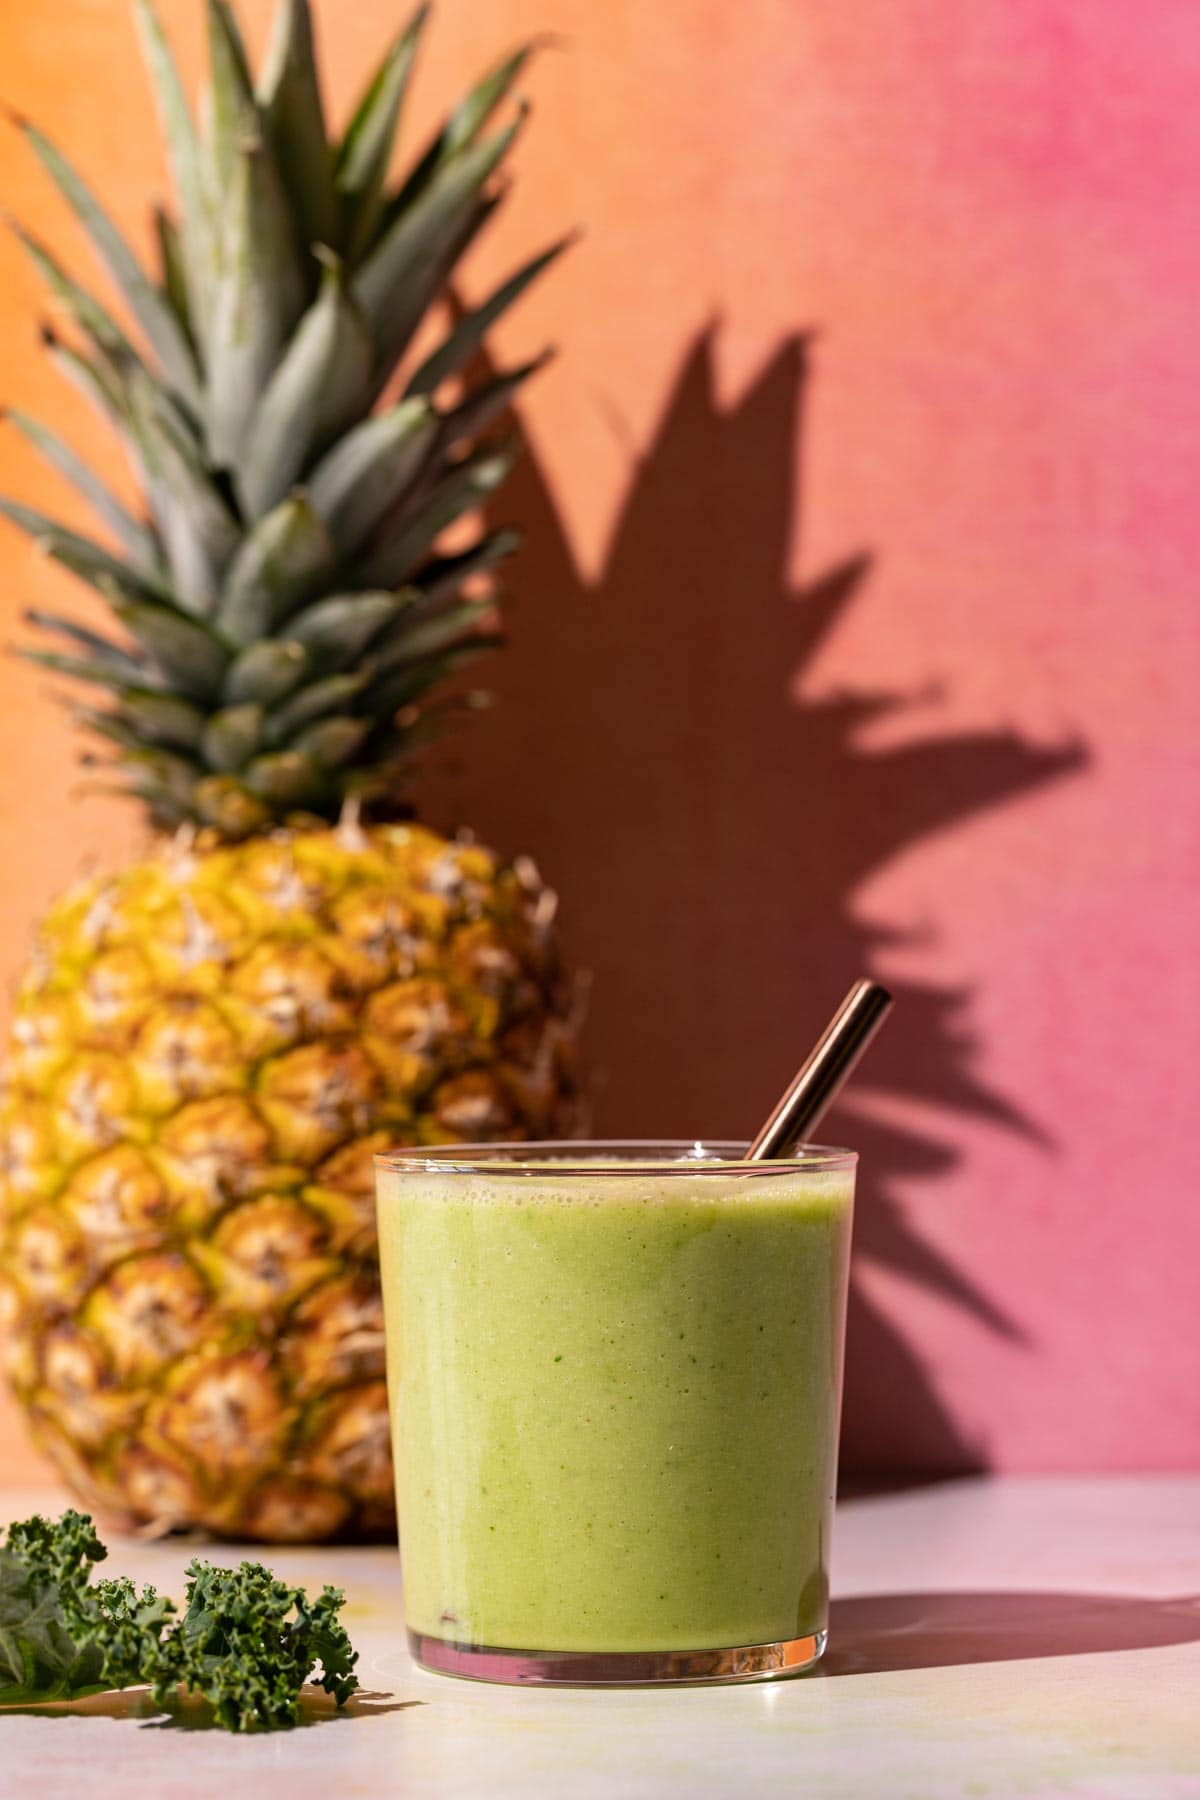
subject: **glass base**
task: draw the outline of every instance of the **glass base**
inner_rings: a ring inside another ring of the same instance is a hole
[[[562,1652],[528,1651],[455,1643],[409,1629],[408,1640],[412,1657],[426,1670],[484,1682],[585,1687],[723,1684],[790,1677],[811,1669],[825,1652],[826,1631],[789,1641],[726,1648],[648,1652]]]

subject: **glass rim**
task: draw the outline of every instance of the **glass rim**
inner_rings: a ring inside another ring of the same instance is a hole
[[[859,1154],[846,1148],[809,1144],[801,1145],[786,1158],[750,1161],[746,1159],[747,1142],[726,1140],[589,1139],[409,1146],[374,1154],[375,1169],[412,1174],[495,1174],[499,1168],[507,1176],[537,1178],[627,1178],[630,1174],[653,1171],[655,1178],[735,1176],[749,1177],[854,1170]]]

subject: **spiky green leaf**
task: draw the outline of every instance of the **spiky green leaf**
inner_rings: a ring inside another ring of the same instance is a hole
[[[392,587],[409,578],[432,547],[439,534],[461,516],[479,507],[507,476],[515,457],[514,448],[482,452],[453,467],[419,502],[402,512],[394,529],[357,572],[365,584],[376,587]]]
[[[45,651],[21,645],[14,652],[20,659],[68,678],[98,685],[110,691],[116,690],[129,678],[127,673],[114,669],[107,660],[98,657],[76,656],[54,651]],[[162,682],[158,671],[146,671],[135,666],[138,679],[149,685]]]
[[[167,143],[170,166],[182,214],[181,243],[187,302],[182,314],[190,320],[193,337],[201,343],[205,340],[214,264],[213,213],[205,188],[203,155],[179,73],[158,16],[149,0],[135,0],[135,8],[143,50]]]
[[[429,7],[423,4],[389,49],[355,109],[339,148],[336,169],[336,185],[341,204],[343,241],[348,262],[356,263],[369,246],[383,211],[384,190],[402,107]]]
[[[481,600],[435,605],[425,604],[410,610],[381,641],[373,659],[381,676],[431,655],[447,650],[479,629],[483,622],[496,616],[496,602],[489,597]]]
[[[46,341],[51,358],[68,380],[81,392],[114,429],[136,477],[147,498],[153,520],[171,520],[173,531],[178,527],[171,506],[172,495],[160,467],[144,442],[140,442],[131,395],[131,376],[136,369],[146,389],[155,395],[155,407],[184,443],[191,439],[190,427],[166,390],[156,385],[135,354],[115,347],[111,350],[94,343],[91,356],[83,356],[66,343],[47,334]]]
[[[295,807],[318,800],[322,793],[324,782],[320,771],[311,759],[293,749],[257,757],[247,768],[243,778],[247,787],[254,793],[275,805]]]
[[[304,308],[305,284],[279,178],[267,146],[248,127],[237,147],[235,166],[222,223],[222,262],[215,286],[208,344],[206,409],[209,452],[215,464],[232,469],[238,468],[250,425],[278,358]]]
[[[210,458],[218,465],[235,471],[245,453],[246,434],[280,353],[304,307],[304,287],[279,180],[263,140],[245,134],[237,147],[237,165],[225,219],[221,264],[212,301],[205,407]]]
[[[212,768],[224,774],[240,770],[262,744],[264,709],[260,703],[244,702],[215,712],[209,720],[203,734],[201,748],[205,762]]]
[[[351,430],[320,462],[309,479],[308,489],[312,505],[328,526],[339,555],[348,558],[360,550],[367,538],[398,500],[421,466],[436,435],[437,421],[427,402],[419,399],[405,401]]]
[[[132,355],[136,354],[132,345],[111,315],[74,277],[69,274],[35,234],[18,222],[12,221],[11,228],[50,290],[70,318],[91,339],[109,348],[118,347]]]
[[[183,331],[162,294],[153,286],[114,224],[66,158],[35,126],[25,125],[28,140],[56,185],[76,214],[157,355],[166,379],[193,408],[199,406],[199,385],[195,359]]]
[[[121,757],[120,767],[131,779],[137,791],[151,801],[164,803],[172,818],[184,818],[190,816],[192,793],[201,771],[199,766],[189,758],[162,748],[144,747]]]
[[[406,393],[432,393],[442,382],[458,373],[480,346],[487,331],[521,296],[537,277],[547,269],[574,241],[574,237],[565,237],[523,266],[479,306],[467,312],[457,323],[441,345],[420,365],[407,384]]]
[[[143,677],[144,664],[133,649],[111,640],[70,618],[38,609],[29,609],[23,614],[27,623],[66,640],[83,651],[97,671],[103,670],[110,684],[137,682]]]
[[[23,616],[26,623],[63,637],[108,661],[115,671],[124,673],[126,679],[136,676],[141,664],[129,651],[126,646],[116,643],[70,617],[50,612],[40,608],[27,608]]]
[[[201,701],[210,701],[219,693],[230,662],[229,651],[210,630],[171,607],[150,602],[130,600],[112,588],[107,596],[112,610],[133,637],[147,651],[180,694]]]
[[[147,425],[133,390],[132,373],[138,371],[138,391],[152,397],[150,411],[182,446],[195,442],[166,391],[155,385],[137,359],[111,355],[97,346],[90,357],[80,357],[68,344],[53,343],[50,355],[70,381],[92,402],[114,429],[137,480],[146,497],[160,546],[157,589],[166,595],[168,577],[162,573],[162,564],[176,584],[175,598],[197,594],[197,609],[205,605],[207,559],[190,543],[189,503],[177,508],[169,478],[170,456],[165,459],[156,447],[161,432]],[[193,556],[197,561],[195,582],[189,573]],[[181,492],[187,497],[191,481],[186,479]]]
[[[228,668],[221,697],[230,705],[252,700],[269,707],[279,702],[299,685],[310,666],[310,655],[301,644],[284,640],[264,639],[250,645],[239,653]]]
[[[194,341],[187,277],[182,241],[175,224],[162,207],[156,207],[154,213],[155,228],[158,246],[163,291],[182,329],[190,342]]]
[[[73,202],[120,277],[164,373],[164,382],[111,315],[26,233],[27,247],[86,342],[78,348],[47,338],[56,361],[116,426],[150,502],[145,526],[61,440],[18,420],[41,452],[89,498],[122,550],[117,556],[27,507],[18,521],[106,596],[132,645],[49,618],[65,648],[30,652],[32,660],[107,690],[111,710],[87,716],[119,753],[108,769],[145,798],[159,824],[192,817],[236,838],[303,808],[331,817],[346,792],[383,796],[409,770],[411,745],[449,713],[423,703],[428,690],[496,641],[481,575],[512,547],[510,533],[493,533],[461,553],[437,556],[440,535],[499,482],[504,464],[478,440],[536,364],[491,376],[440,417],[426,397],[465,370],[480,340],[562,248],[537,256],[451,327],[412,378],[405,402],[369,415],[431,302],[445,295],[456,262],[500,202],[493,175],[516,130],[488,126],[497,105],[513,90],[526,50],[493,69],[458,108],[395,195],[384,198],[386,174],[423,13],[391,45],[334,156],[325,140],[307,0],[283,0],[257,99],[229,0],[207,0],[213,74],[203,137],[194,124],[153,0],[136,0],[180,201],[159,220],[162,290],[128,263],[128,252],[80,183]],[[167,330],[194,353],[202,406],[155,339]],[[335,251],[355,269],[343,292]],[[415,569],[415,586],[396,593],[397,578]]]
[[[99,708],[79,707],[72,710],[72,722],[77,726],[125,749],[136,750],[155,747],[152,743],[148,743],[132,724],[118,713]]]
[[[388,720],[429,691],[438,687],[462,668],[482,655],[502,646],[505,641],[502,634],[476,632],[466,642],[442,653],[429,654],[399,663],[387,674],[377,677],[364,701],[373,717]]]
[[[207,0],[206,10],[210,79],[204,98],[208,113],[208,166],[205,178],[211,204],[232,187],[240,145],[248,130],[256,130],[257,110],[248,60],[231,8],[222,0]]]
[[[155,575],[159,567],[158,551],[152,534],[131,515],[94,471],[62,438],[35,419],[21,411],[11,410],[5,416],[27,439],[86,499],[97,516],[121,543],[134,569],[140,573]]]
[[[106,593],[106,584],[113,585],[130,597],[152,599],[166,596],[155,580],[140,573],[91,540],[65,527],[39,510],[0,496],[0,513],[26,532],[50,556],[79,577]]]
[[[334,186],[333,161],[327,140],[308,0],[280,0],[258,92],[268,136],[298,224],[303,249],[319,244],[335,248],[338,242],[338,205]]]
[[[123,382],[105,355],[85,356],[47,329],[42,335],[42,342],[54,366],[117,433],[126,451],[137,466],[127,432],[127,412]]]
[[[304,495],[295,495],[270,512],[245,539],[228,570],[215,618],[217,629],[231,642],[242,647],[269,634],[318,589],[335,567],[331,535]]]
[[[205,716],[203,712],[177,695],[150,692],[143,688],[122,687],[116,692],[120,712],[144,741],[193,752],[199,748],[205,726]]]
[[[340,265],[332,259],[327,265],[318,298],[302,318],[265,391],[238,464],[238,486],[248,518],[258,520],[281,500],[304,466],[312,446],[363,412],[370,389],[373,347],[361,314],[345,292]]]
[[[427,600],[431,602],[443,600],[456,592],[469,577],[489,571],[514,553],[520,544],[520,534],[512,528],[504,528],[486,536],[476,544],[461,552],[433,560],[424,567],[420,574],[420,586]]]
[[[319,718],[345,708],[369,686],[374,674],[373,666],[368,662],[354,671],[329,676],[308,684],[284,702],[267,717],[264,730],[264,740],[274,748],[287,744],[299,731]]]
[[[176,436],[198,447],[195,418],[152,373],[127,339],[116,328],[91,331],[82,313],[78,320],[91,342],[85,355],[44,325],[41,338],[53,361],[115,427],[134,459],[140,479],[148,480],[137,461],[130,428],[131,387],[135,380],[143,391],[153,392],[155,410],[168,422]]]
[[[361,747],[371,728],[371,721],[344,715],[325,718],[311,725],[294,739],[290,748],[298,752],[322,770],[330,770],[343,767]]]
[[[223,572],[241,540],[240,526],[214,481],[194,437],[163,402],[162,390],[149,380],[141,369],[134,367],[127,372],[126,389],[130,428],[144,469],[156,521],[171,572],[173,591],[181,606],[198,617],[207,617],[214,607]]]
[[[364,592],[326,597],[298,613],[288,622],[288,637],[308,651],[314,666],[334,674],[356,662],[374,637],[409,604],[408,596],[378,592]]]
[[[403,214],[458,154],[472,145],[497,108],[510,91],[533,51],[534,45],[524,45],[494,66],[460,102],[437,134],[389,205],[387,213],[387,223]]]
[[[467,392],[457,404],[442,415],[438,438],[438,451],[445,451],[464,442],[478,438],[509,410],[518,387],[545,367],[554,353],[548,350],[527,363],[484,380]]]
[[[377,369],[390,369],[403,351],[424,314],[445,281],[451,265],[474,228],[487,181],[509,149],[519,128],[519,119],[493,137],[469,147],[451,159],[410,207],[399,213],[363,263],[355,278],[354,289],[377,346]]]

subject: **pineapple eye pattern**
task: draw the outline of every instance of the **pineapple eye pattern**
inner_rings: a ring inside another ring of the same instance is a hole
[[[459,848],[413,825],[365,827],[353,853],[320,829],[296,832],[287,850],[303,857],[305,908],[299,915],[267,905],[243,865],[255,846],[212,844],[111,879],[109,925],[141,904],[150,919],[219,919],[231,959],[219,982],[194,991],[197,962],[171,954],[156,966],[126,943],[77,958],[78,907],[60,915],[71,952],[60,955],[53,920],[43,928],[48,983],[20,1009],[0,1153],[3,1193],[0,1235],[10,1279],[11,1375],[43,1443],[75,1486],[134,1520],[299,1538],[318,1532],[373,1536],[393,1528],[383,1338],[374,1229],[372,1154],[396,1143],[552,1135],[576,1089],[568,990],[550,948],[531,927],[541,893],[474,850],[470,878],[429,897],[428,871],[455,860]],[[52,1110],[41,1101],[46,1042],[54,1044]],[[422,975],[396,975],[419,958]]]

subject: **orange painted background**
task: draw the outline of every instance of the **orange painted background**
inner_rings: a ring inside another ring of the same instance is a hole
[[[864,1151],[846,1449],[856,1467],[1180,1467],[1200,1462],[1200,1357],[1194,1320],[1200,1220],[1194,1071],[1200,1058],[1195,922],[1200,428],[1194,317],[1200,282],[1200,23],[1185,0],[1130,11],[1124,0],[856,0],[605,0],[442,0],[427,45],[411,147],[459,83],[521,34],[553,33],[527,84],[535,107],[512,199],[470,268],[479,287],[570,223],[586,238],[504,326],[497,349],[510,357],[555,339],[564,351],[527,403],[531,455],[498,508],[527,526],[499,707],[430,785],[427,810],[439,824],[469,819],[498,846],[533,849],[561,892],[567,942],[596,978],[590,1041],[598,1126],[610,1132],[748,1133],[850,976],[868,965],[898,987],[897,1018],[832,1130]],[[4,98],[49,126],[137,235],[163,177],[124,0],[3,1]],[[76,779],[66,731],[39,678],[11,663],[0,672],[0,958],[15,972],[33,915],[83,862],[129,852],[137,823],[107,802],[66,797]],[[54,419],[82,448],[113,459],[101,432],[35,353],[40,291],[13,245],[0,243],[0,398]],[[399,20],[380,0],[317,7],[331,94],[342,103]],[[0,198],[82,263],[79,240],[15,132],[0,127]],[[0,543],[5,638],[24,605],[65,596],[67,585],[6,528]],[[0,488],[72,511],[11,432],[0,430]],[[173,0],[163,10],[190,67],[199,67],[199,5]],[[0,1450],[9,1471],[32,1467],[16,1419],[0,1413]],[[242,13],[261,44],[268,0],[247,0]]]

